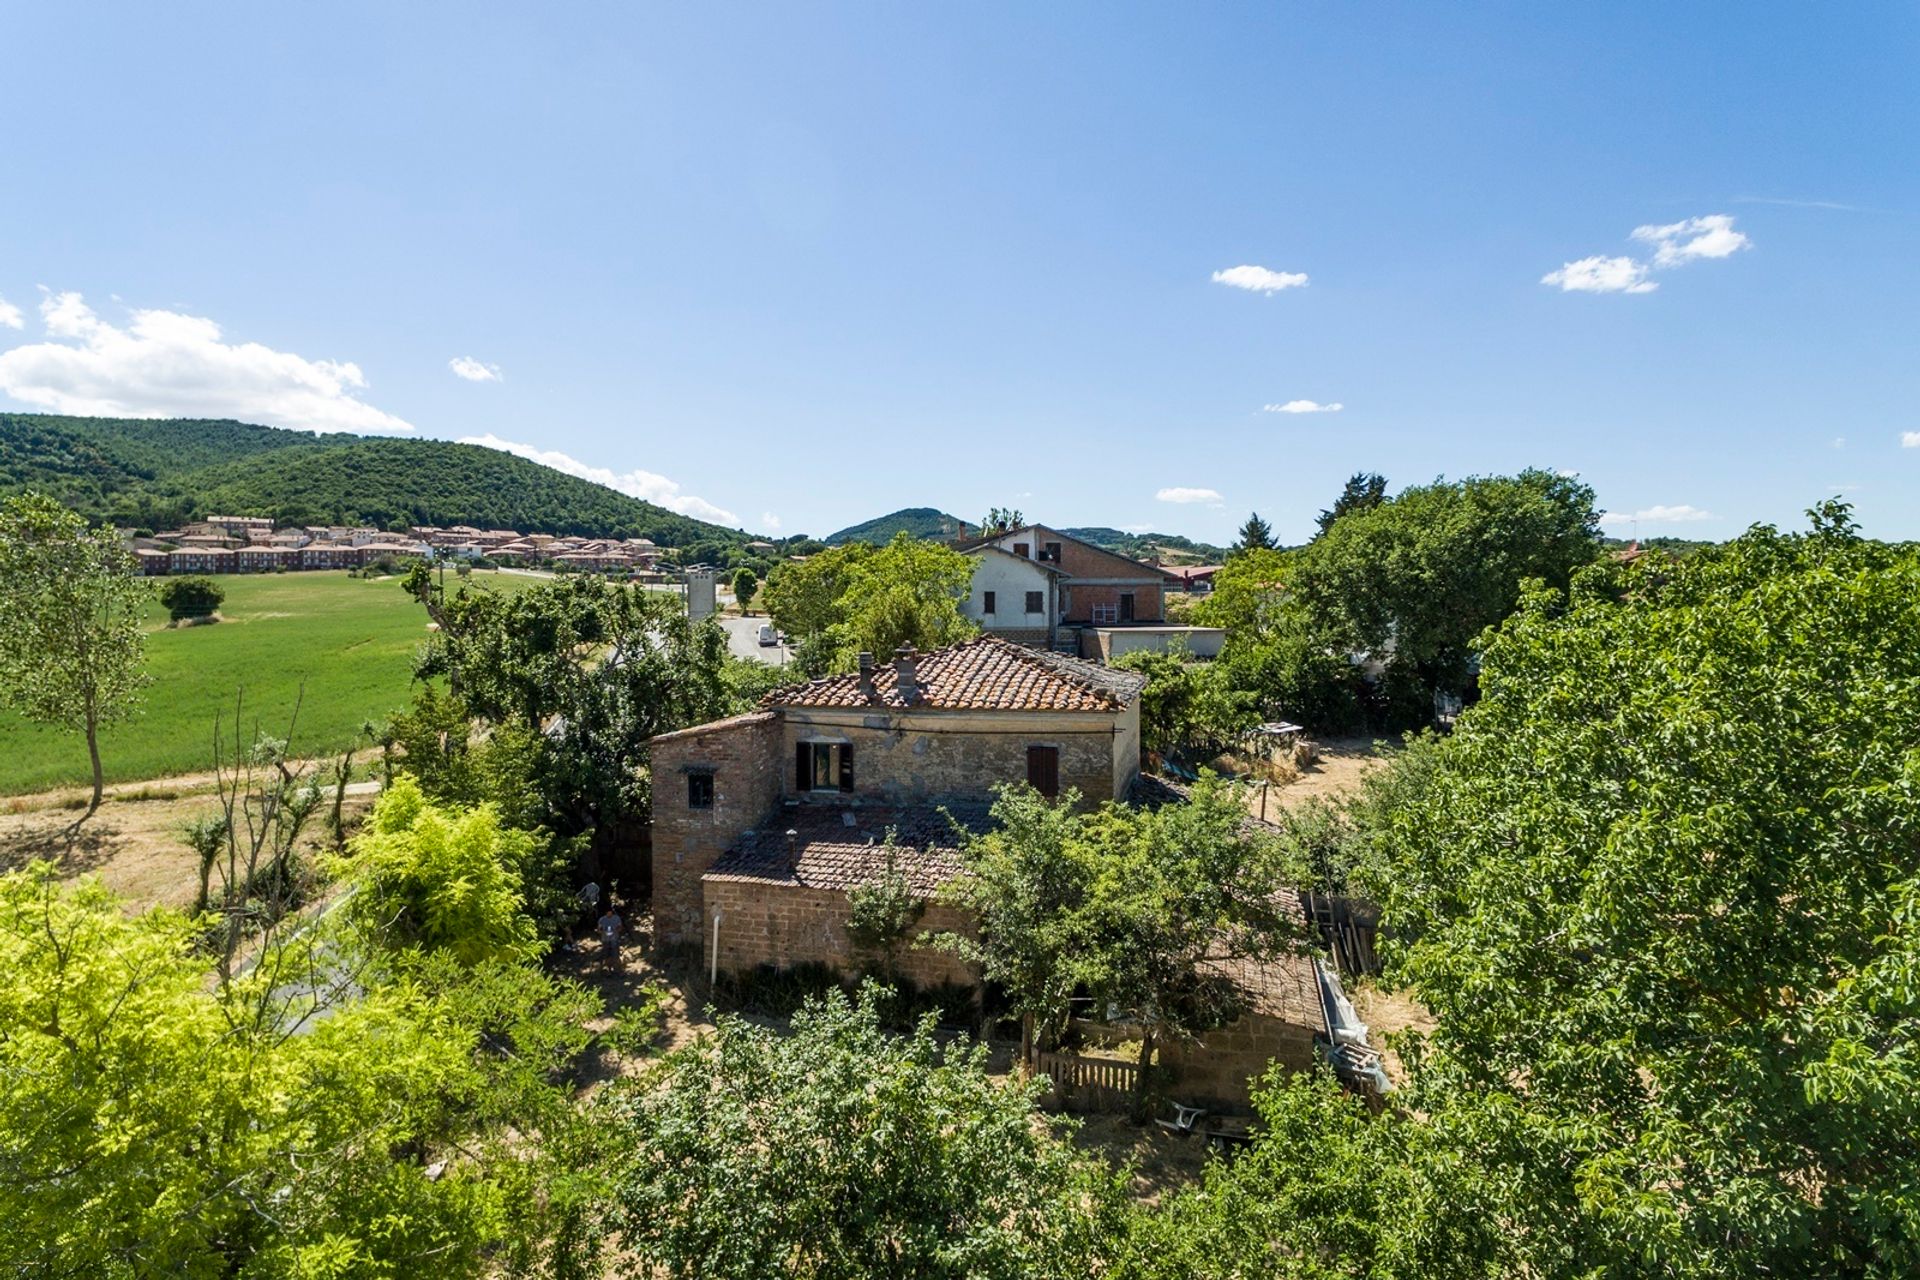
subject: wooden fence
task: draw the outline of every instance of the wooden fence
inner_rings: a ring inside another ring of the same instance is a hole
[[[1139,1071],[1138,1065],[1111,1059],[1083,1057],[1071,1054],[1037,1051],[1033,1059],[1033,1071],[1050,1077],[1055,1098],[1063,1107],[1080,1110],[1103,1111],[1124,1110],[1130,1106]]]

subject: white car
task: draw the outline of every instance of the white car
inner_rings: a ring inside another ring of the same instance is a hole
[[[775,629],[771,623],[763,623],[758,630],[758,643],[762,646],[773,646],[777,644],[778,640]]]

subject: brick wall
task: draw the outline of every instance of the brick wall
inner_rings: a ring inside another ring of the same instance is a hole
[[[864,961],[878,967],[878,961],[856,956],[846,933],[848,901],[843,891],[768,882],[717,878],[704,884],[707,907],[702,964],[713,964],[712,912],[717,906],[722,913],[719,934],[719,969],[736,973],[766,963],[785,969],[804,962],[821,962],[848,974],[862,972]],[[897,953],[897,972],[920,987],[949,983],[977,985],[976,977],[957,957],[945,951],[904,945]],[[972,918],[954,907],[931,904],[914,931],[972,932]]]
[[[1096,605],[1111,605],[1115,607],[1115,615],[1102,617],[1104,622],[1115,622],[1121,594],[1132,594],[1134,598],[1134,622],[1160,622],[1164,620],[1162,586],[1156,581],[1144,581],[1122,585],[1102,584],[1068,581],[1068,606],[1063,612],[1063,621],[1071,623],[1089,623],[1093,621],[1093,610]]]
[[[1174,1072],[1168,1094],[1182,1102],[1204,1103],[1217,1110],[1246,1110],[1250,1104],[1249,1081],[1263,1075],[1271,1062],[1299,1071],[1314,1065],[1313,1028],[1252,1013],[1221,1029],[1203,1033],[1196,1044],[1162,1046],[1157,1061]]]
[[[656,738],[650,747],[653,788],[652,852],[654,929],[657,943],[698,941],[701,929],[701,874],[745,831],[755,828],[779,802],[784,774],[791,769],[791,756],[781,753],[781,722],[777,713],[760,712]],[[686,774],[695,769],[711,769],[714,779],[713,806],[708,809],[689,809]]]

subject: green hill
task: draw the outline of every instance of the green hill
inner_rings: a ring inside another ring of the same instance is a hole
[[[445,441],[305,433],[220,420],[129,420],[0,413],[0,494],[33,487],[49,493],[93,519],[157,530],[210,514],[266,515],[284,524],[467,525],[566,535],[647,537],[664,546],[683,547],[698,543],[745,543],[745,534],[682,515],[500,451]]]
[[[933,508],[922,507],[904,509],[840,530],[823,539],[830,547],[853,541],[864,541],[877,544],[888,542],[900,531],[916,538],[943,538],[957,536],[964,524],[959,519]]]
[[[1135,534],[1107,527],[1062,528],[1063,533],[1116,553],[1144,561],[1175,564],[1219,563],[1226,556],[1226,549],[1180,536],[1149,532]]]

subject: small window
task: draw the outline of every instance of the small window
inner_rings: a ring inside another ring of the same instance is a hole
[[[1111,623],[1117,620],[1117,606],[1110,603],[1092,605],[1090,611],[1091,620],[1095,623]]]
[[[996,591],[988,590],[983,593],[983,612],[987,615],[993,615],[996,611]]]
[[[1031,745],[1027,748],[1027,771],[1029,784],[1041,794],[1049,798],[1057,797],[1059,788],[1058,779],[1058,748],[1053,746]]]
[[[1027,591],[1025,595],[1025,611],[1029,614],[1036,614],[1044,612],[1044,606],[1043,593],[1039,591]]]
[[[1039,559],[1044,562],[1059,563],[1061,558],[1061,544],[1057,542],[1048,542],[1043,545]]]
[[[853,788],[853,759],[850,745],[804,742],[797,745],[795,782],[797,791],[834,791],[851,792]]]
[[[1123,593],[1119,596],[1118,613],[1118,621],[1123,622],[1131,622],[1135,620],[1135,597],[1133,593]]]
[[[1013,546],[1013,554],[1022,558],[1030,558],[1030,544],[1026,543],[1015,543]]]
[[[710,772],[701,771],[687,773],[688,797],[688,808],[693,809],[711,809],[714,804],[714,775]]]

